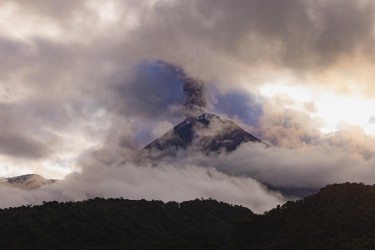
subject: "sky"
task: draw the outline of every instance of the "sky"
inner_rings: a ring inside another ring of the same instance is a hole
[[[2,0],[0,7],[0,176],[7,177],[34,172],[48,178],[67,179],[66,183],[78,183],[77,179],[89,180],[86,188],[72,184],[78,190],[74,197],[84,197],[93,186],[91,168],[99,172],[111,167],[164,133],[192,113],[213,112],[233,120],[248,131],[273,146],[271,150],[245,145],[231,155],[209,160],[199,155],[185,159],[181,169],[168,162],[156,175],[169,173],[175,179],[188,175],[197,180],[198,191],[188,194],[190,183],[184,183],[183,198],[216,196],[224,200],[234,196],[223,193],[226,186],[245,190],[250,185],[256,185],[264,200],[261,211],[284,199],[271,192],[257,182],[273,182],[282,187],[318,187],[334,182],[354,181],[374,184],[375,128],[374,48],[375,0],[178,0],[96,0],[33,0]],[[127,168],[105,175],[109,191],[105,195],[115,194],[119,185],[117,177],[138,173],[132,181],[139,184],[137,190],[118,193],[138,198],[148,195],[153,188],[143,188],[145,183],[149,183],[154,169],[144,165],[139,169],[130,163]],[[170,183],[156,195],[147,197],[169,199],[177,196],[168,192],[174,184]],[[196,94],[186,95],[183,77],[191,78],[191,89]],[[61,185],[59,197],[72,197],[67,184]],[[208,163],[213,174],[208,175],[200,168]],[[257,208],[252,197],[246,205]],[[189,100],[200,104],[188,106]],[[211,188],[201,187],[199,183],[204,183]]]

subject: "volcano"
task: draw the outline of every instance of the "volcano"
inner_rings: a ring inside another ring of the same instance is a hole
[[[165,157],[169,157],[174,161],[197,152],[209,155],[224,153],[229,153],[235,151],[241,144],[248,143],[258,143],[262,144],[266,147],[270,146],[253,135],[243,129],[234,122],[217,115],[209,113],[204,113],[198,116],[192,116],[187,118],[160,137],[143,148],[138,156],[137,160],[152,160],[157,163]],[[314,194],[320,189],[314,188],[304,188],[282,187],[274,186],[273,183],[267,183],[259,181],[273,191],[279,192],[288,197],[303,197]],[[186,150],[186,154],[178,154],[178,152]],[[231,175],[231,173],[224,171],[224,173]]]
[[[192,116],[187,118],[153,142],[143,148],[142,153],[151,153],[156,156],[171,156],[176,155],[177,151],[181,150],[192,149],[208,154],[213,153],[231,152],[238,148],[243,143],[251,142],[258,143],[265,143],[243,129],[231,120],[223,118],[215,114],[208,113],[204,113],[198,116]]]

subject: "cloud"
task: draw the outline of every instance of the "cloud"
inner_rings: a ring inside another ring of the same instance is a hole
[[[33,50],[32,46],[22,42],[5,36],[0,36],[0,51],[3,56],[3,61],[0,73],[3,79],[7,79],[7,78],[11,77],[11,73],[18,71],[20,66],[26,63],[30,63],[32,58]]]
[[[170,123],[166,121],[163,122],[159,123],[158,123],[152,131],[151,134],[153,138],[158,138],[168,131],[173,128],[173,125]]]
[[[322,136],[321,132],[318,129],[324,125],[323,121],[318,118],[311,118],[309,114],[301,110],[290,108],[285,108],[285,103],[288,103],[288,100],[275,98],[266,100],[262,104],[262,108],[263,112],[258,121],[257,125],[253,128],[255,133],[259,135],[264,140],[275,146],[296,148],[304,145],[305,144],[314,144],[314,141],[318,141]]]
[[[243,176],[251,176],[259,181],[280,187],[297,187],[301,188],[310,187],[319,188],[331,183],[356,182],[374,183],[375,177],[372,173],[371,169],[374,162],[374,154],[370,157],[366,159],[358,152],[349,152],[340,148],[335,148],[325,145],[313,145],[294,149],[280,148],[269,148],[267,149],[257,148],[253,145],[246,145],[232,155],[225,159],[219,159],[223,162],[221,171]],[[242,162],[238,165],[232,164],[230,169],[225,166],[226,162]]]
[[[56,76],[56,68],[63,72],[58,78],[71,76],[77,87],[100,86],[99,82],[109,84],[114,81],[121,81],[124,76],[124,68],[130,68],[146,59],[164,60],[183,67],[189,76],[208,82],[214,82],[222,90],[229,90],[258,85],[265,82],[279,80],[290,74],[296,84],[308,84],[338,85],[331,81],[333,72],[334,77],[338,80],[337,70],[342,69],[344,61],[354,74],[360,76],[357,60],[362,60],[361,66],[372,64],[373,53],[372,48],[373,38],[374,2],[365,0],[359,1],[333,1],[283,0],[276,3],[272,1],[254,0],[247,1],[239,0],[225,1],[221,0],[187,1],[160,1],[154,4],[150,1],[140,1],[136,3],[128,1],[109,1],[110,9],[104,4],[97,6],[90,1],[71,1],[63,3],[39,1],[31,6],[27,1],[17,1],[13,16],[21,16],[29,25],[40,24],[39,19],[45,18],[55,25],[37,36],[27,36],[25,46],[30,47],[32,62],[49,62],[44,65],[37,63],[36,74],[46,77],[49,71]],[[112,17],[115,21],[106,26],[100,25],[103,15]],[[371,88],[366,79],[361,85]],[[11,46],[21,42],[9,36],[15,40]],[[39,66],[48,70],[38,71]],[[84,83],[77,84],[79,77]],[[11,58],[22,59],[24,55]],[[5,27],[11,31],[11,24]]]
[[[20,114],[16,114],[17,109],[12,109],[14,108],[10,105],[5,104],[1,105],[0,103],[0,116],[2,117],[0,123],[0,154],[10,156],[15,158],[28,159],[40,159],[46,157],[51,153],[47,146],[43,142],[43,140],[38,140],[38,137],[32,135],[26,127],[31,124],[25,125],[21,122],[28,122],[28,119]]]
[[[294,141],[298,146],[293,145],[287,146],[275,146],[267,147],[263,144],[255,143],[244,143],[236,150],[230,153],[212,154],[208,155],[194,149],[185,150],[180,150],[176,157],[164,158],[161,164],[173,164],[177,167],[191,164],[197,166],[204,168],[214,168],[221,172],[231,176],[247,178],[252,178],[264,184],[279,188],[320,188],[331,183],[354,182],[362,182],[370,184],[375,182],[375,175],[373,174],[372,167],[375,162],[375,148],[374,137],[366,135],[363,131],[357,127],[348,127],[344,130],[341,130],[330,136],[326,136],[322,135],[310,141],[304,142],[304,137],[297,136]],[[301,131],[290,130],[290,137],[294,133],[301,134]],[[157,160],[154,164],[159,166]]]
[[[48,156],[48,150],[46,146],[32,138],[28,138],[27,135],[7,133],[5,134],[3,130],[0,134],[0,154],[5,154],[13,157],[30,158],[42,158]]]
[[[217,91],[213,91],[212,95],[214,99],[213,101],[212,108],[214,112],[220,114],[224,114],[230,118],[235,119],[241,120],[247,124],[255,126],[258,122],[263,113],[261,101],[257,100],[258,96],[248,93],[238,92],[230,92],[223,94],[218,93]]]
[[[373,138],[365,135],[361,129],[343,126],[338,133],[327,138],[318,131],[323,121],[311,116],[316,108],[313,102],[307,103],[303,111],[284,108],[290,100],[264,97],[258,99],[257,90],[262,84],[291,83],[295,86],[311,84],[323,93],[329,86],[341,91],[356,90],[362,95],[374,96],[373,83],[374,1],[330,0],[313,1],[309,0],[247,0],[115,1],[100,3],[93,1],[7,1],[0,2],[0,52],[3,56],[0,69],[0,148],[2,164],[0,171],[10,173],[36,172],[52,178],[60,177],[71,171],[88,168],[97,161],[106,166],[114,165],[130,155],[143,143],[148,142],[164,129],[182,120],[185,101],[189,110],[201,110],[205,107],[246,123],[255,134],[275,146],[267,150],[246,145],[235,154],[207,160],[190,158],[184,166],[193,167],[175,171],[167,162],[165,168],[158,170],[144,166],[139,169],[129,165],[129,170],[112,170],[125,179],[125,172],[144,174],[137,182],[146,185],[144,191],[140,185],[133,192],[119,191],[119,193],[141,198],[149,192],[162,199],[176,197],[171,184],[160,190],[160,196],[153,193],[146,175],[169,174],[184,184],[178,192],[187,192],[185,198],[213,195],[231,202],[231,197],[224,194],[224,186],[239,193],[245,201],[250,189],[254,188],[252,178],[268,183],[273,182],[281,186],[317,186],[336,181],[373,181],[370,169],[374,152]],[[78,186],[76,194],[65,186],[50,192],[20,193],[21,200],[28,202],[50,198],[62,197],[74,199],[83,198],[96,194],[113,195],[125,185],[109,173],[100,186],[110,185],[107,193],[102,193],[89,181],[83,183],[88,189]],[[188,187],[194,188],[193,184],[186,181],[187,177],[195,178],[200,189],[188,194]],[[199,166],[211,166],[211,180]],[[207,180],[218,192],[202,185]],[[187,82],[192,84],[185,86],[191,95],[184,96],[184,86]],[[98,169],[93,168],[93,175],[101,173]],[[203,94],[211,97],[204,103]],[[266,198],[269,192],[258,191]],[[86,196],[90,188],[97,191]],[[207,93],[215,88],[218,93]],[[19,198],[7,196],[10,201]],[[203,86],[215,86],[206,90]]]
[[[293,71],[292,75],[297,78],[308,75],[303,79],[315,78],[314,84],[319,79],[318,72],[327,72],[339,66],[341,60],[351,57],[373,58],[370,45],[373,41],[374,1],[310,1],[284,0],[279,2],[258,0],[244,1],[240,0],[226,1],[206,1],[181,1],[160,3],[152,9],[128,42],[132,44],[137,44],[142,50],[146,54],[179,64],[191,75],[197,76],[205,81],[215,79],[220,87],[224,89],[230,87],[226,83],[230,80],[234,82],[240,82],[247,78],[247,85],[255,85],[269,80],[270,75],[278,74],[281,79],[286,71]],[[327,80],[323,84],[329,84]]]
[[[321,145],[313,146],[309,146],[293,149],[275,147],[267,148],[259,144],[249,143],[240,146],[237,150],[229,154],[223,154],[216,157],[208,157],[202,154],[188,154],[186,158],[175,159],[171,159],[176,167],[181,165],[194,164],[203,168],[214,168],[221,172],[231,176],[245,178],[252,178],[264,184],[279,188],[320,188],[330,183],[355,182],[362,182],[370,184],[375,181],[375,176],[372,172],[372,167],[374,163],[374,157],[366,159],[357,153],[351,154],[345,151]]]
[[[184,97],[183,90],[185,74],[178,66],[161,61],[146,61],[136,66],[135,72],[131,78],[120,79],[123,81],[115,85],[113,89],[116,99],[115,108],[119,110],[122,113],[128,115],[139,116],[147,118],[166,118],[176,116],[181,118],[182,110],[182,106],[184,102]]]
[[[16,4],[23,8],[29,9],[30,12],[36,14],[43,15],[47,16],[51,18],[69,18],[71,14],[73,14],[75,10],[80,9],[84,7],[85,1],[80,0],[76,1],[73,0],[67,1],[63,3],[59,1],[54,0],[50,1],[42,0],[36,0],[33,5],[28,1],[24,0],[16,1]],[[5,0],[3,4],[11,4],[11,3],[15,4],[14,1],[9,0]]]
[[[97,197],[111,198],[122,197],[132,199],[154,199],[166,201],[183,201],[198,198],[211,198],[227,202],[233,204],[237,204],[247,206],[255,212],[261,213],[272,208],[285,201],[283,197],[277,193],[269,191],[263,186],[254,180],[249,178],[230,177],[213,169],[205,169],[194,166],[186,166],[179,168],[172,166],[164,166],[159,168],[155,168],[150,166],[136,166],[128,163],[116,168],[111,168],[92,165],[80,174],[73,174],[69,176],[64,180],[51,185],[45,186],[37,190],[25,191],[0,186],[1,207],[17,206],[29,204],[39,204],[43,201],[57,200],[60,201],[77,201]]]

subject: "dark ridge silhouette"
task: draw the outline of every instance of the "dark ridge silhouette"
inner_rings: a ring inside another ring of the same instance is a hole
[[[0,237],[0,249],[161,249],[165,250],[174,249],[292,249],[375,249],[375,186],[346,183],[330,185],[324,188],[317,194],[298,201],[287,203],[261,215],[256,215],[244,207],[234,206],[213,200],[197,200],[180,203],[142,200],[136,201],[120,199],[94,199],[89,201],[60,203],[56,202],[47,202],[40,206],[26,206],[0,210],[0,226],[2,230]]]
[[[0,237],[0,249],[151,249],[227,249],[229,245],[231,232],[236,221],[243,220],[255,216],[251,211],[243,207],[230,205],[212,200],[197,200],[179,203],[175,202],[164,203],[160,201],[109,199],[97,199],[81,202],[70,202],[66,203],[48,202],[41,206],[29,207],[25,206],[11,209],[0,210],[0,226],[2,230]]]
[[[362,184],[347,183],[343,184],[335,184],[324,187],[316,194],[295,202],[290,201],[285,204],[274,209],[269,212],[250,221],[245,221],[238,225],[233,235],[234,249],[375,249],[375,185],[371,186]]]

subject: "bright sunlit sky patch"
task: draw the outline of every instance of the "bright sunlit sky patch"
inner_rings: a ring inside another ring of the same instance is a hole
[[[267,84],[260,88],[260,93],[267,97],[279,97],[289,99],[291,100],[285,104],[285,108],[305,110],[304,107],[308,103],[313,105],[314,110],[306,110],[311,116],[321,118],[325,123],[323,127],[319,128],[323,133],[328,132],[328,133],[336,131],[342,123],[350,125],[358,126],[364,129],[366,133],[375,134],[375,132],[371,119],[374,115],[375,111],[375,100],[369,99],[359,96],[351,96],[348,94],[335,93],[328,89],[315,89],[311,87],[295,86],[279,83],[277,84]]]

